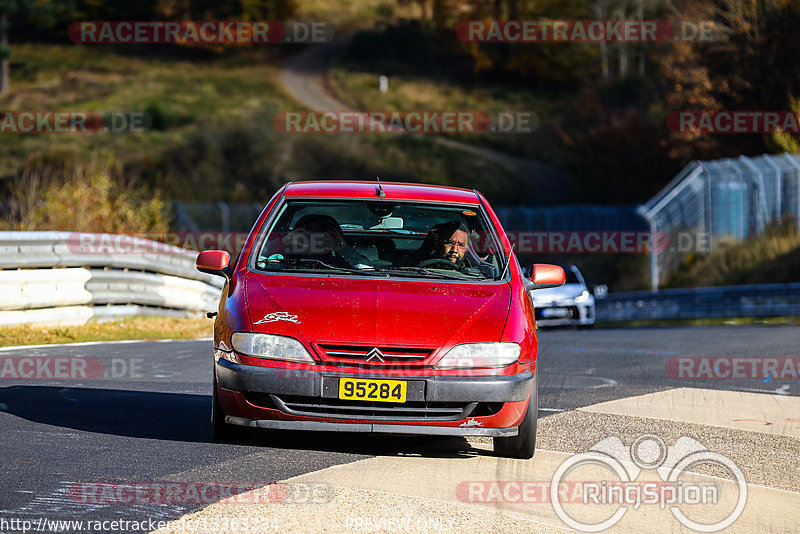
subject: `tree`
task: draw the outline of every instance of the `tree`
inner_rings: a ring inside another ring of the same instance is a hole
[[[297,12],[297,0],[227,0],[223,1],[215,0],[161,0],[156,10],[163,17],[173,20],[200,20],[209,19],[232,20],[264,20],[271,19],[276,20],[292,18]]]
[[[53,27],[57,20],[74,11],[74,0],[61,0],[57,2],[52,2],[45,0],[0,0],[0,94],[5,93],[9,87],[11,49],[8,44],[8,32],[11,26],[12,20],[22,14],[28,14],[31,22],[41,27]]]
[[[8,46],[8,38],[7,34],[10,23],[10,14],[16,9],[16,1],[12,0],[0,0],[0,94],[5,93],[8,89],[9,85],[10,65],[10,50]]]

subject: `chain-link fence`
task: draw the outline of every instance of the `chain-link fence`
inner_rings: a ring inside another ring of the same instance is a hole
[[[647,230],[648,226],[634,206],[568,205],[541,207],[529,206],[516,206],[512,207],[498,206],[493,208],[506,231],[514,232],[525,231],[598,231],[621,230],[630,231]]]
[[[683,169],[670,184],[651,200],[641,207],[640,212],[649,223],[651,232],[658,244],[650,254],[651,288],[656,291],[664,276],[675,269],[688,253],[710,251],[723,240],[740,241],[750,236],[762,233],[770,221],[790,215],[796,218],[800,217],[800,154],[781,154],[695,162]]]
[[[223,202],[192,203],[176,201],[174,205],[175,211],[175,224],[178,232],[220,231],[225,232],[248,232],[251,228],[265,206],[260,203],[244,203],[230,204]]]

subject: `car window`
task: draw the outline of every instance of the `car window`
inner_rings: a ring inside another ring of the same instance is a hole
[[[389,277],[418,277],[486,280],[500,278],[505,260],[490,222],[477,207],[389,201],[300,199],[286,199],[276,218],[256,248],[254,266],[257,270],[280,272],[329,273],[336,272]]]
[[[564,268],[566,278],[565,281],[566,284],[579,284],[581,283],[576,274],[571,268]]]

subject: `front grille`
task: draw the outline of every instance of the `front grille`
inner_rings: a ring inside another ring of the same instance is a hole
[[[413,401],[401,403],[362,402],[330,398],[290,396],[250,393],[245,396],[250,403],[260,407],[275,407],[286,414],[305,416],[361,420],[443,421],[458,421],[470,416],[478,406],[478,402],[460,403]]]
[[[324,360],[335,363],[376,366],[423,365],[435,349],[428,347],[402,347],[330,344],[320,344],[316,346]]]

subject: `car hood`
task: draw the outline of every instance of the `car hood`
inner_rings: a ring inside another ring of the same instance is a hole
[[[509,309],[511,292],[509,284],[458,284],[436,281],[403,281],[380,279],[352,279],[251,274],[246,279],[247,302],[254,332],[272,333],[294,337],[308,344],[315,343],[368,344],[379,346],[415,346],[435,348],[445,345],[473,341],[500,341]]]
[[[535,290],[531,292],[535,306],[549,305],[554,302],[558,302],[572,299],[580,295],[587,288],[580,284],[565,284],[559,287]]]

